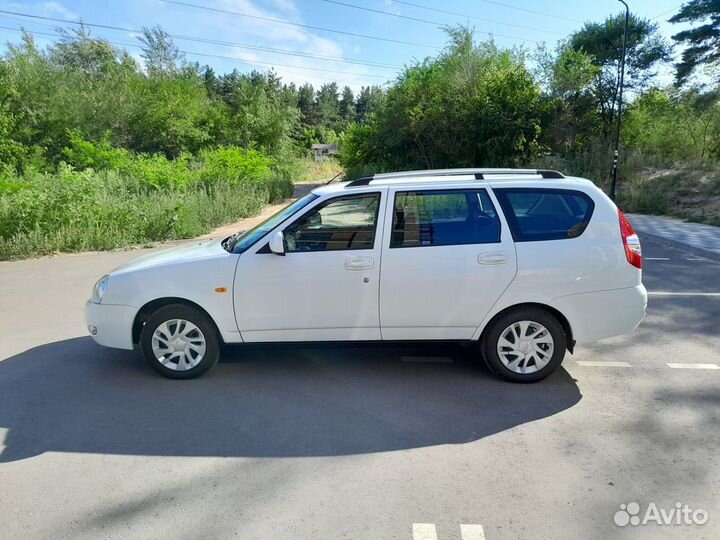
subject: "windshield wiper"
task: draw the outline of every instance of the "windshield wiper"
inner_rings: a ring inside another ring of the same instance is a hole
[[[228,252],[232,253],[237,242],[241,236],[245,234],[246,231],[240,231],[228,237],[221,242],[222,247]]]

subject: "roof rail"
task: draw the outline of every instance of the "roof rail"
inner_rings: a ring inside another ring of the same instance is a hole
[[[352,181],[347,184],[347,187],[364,186],[369,185],[369,184],[374,178],[374,176],[371,176],[367,177],[363,177]]]
[[[539,174],[542,178],[547,179],[561,179],[566,177],[563,174],[558,171],[552,170],[537,170],[537,174]]]
[[[527,175],[540,176],[545,179],[561,179],[566,177],[563,174],[555,170],[535,169],[486,168],[467,169],[445,169],[414,171],[410,171],[391,173],[382,173],[357,179],[348,183],[346,187],[367,186],[374,180],[391,180],[405,178],[414,178],[444,176],[473,175],[474,179],[481,180],[486,176],[499,175]]]

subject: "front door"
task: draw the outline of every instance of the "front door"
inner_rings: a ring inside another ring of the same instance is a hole
[[[515,248],[509,231],[504,227],[489,194],[482,188],[458,189],[405,189],[398,187],[389,189],[382,257],[380,311],[382,338],[389,340],[435,339],[470,339],[483,319],[515,276],[516,270]]]
[[[285,241],[285,256],[275,255],[265,248],[266,240],[242,255],[237,267],[234,295],[236,317],[243,340],[247,342],[279,341],[380,340],[378,299],[381,244],[378,232],[378,221],[382,221],[383,189],[370,192],[344,194],[318,203],[288,225],[283,226]]]

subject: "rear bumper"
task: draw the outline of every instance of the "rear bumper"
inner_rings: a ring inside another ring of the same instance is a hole
[[[137,310],[133,306],[96,304],[89,300],[85,304],[85,318],[91,337],[99,344],[108,347],[133,350],[132,327]]]
[[[629,333],[636,329],[645,317],[647,305],[647,292],[644,286],[641,284],[635,287],[570,295],[557,298],[552,302],[553,306],[566,316],[571,327],[574,340],[578,343],[589,342]]]

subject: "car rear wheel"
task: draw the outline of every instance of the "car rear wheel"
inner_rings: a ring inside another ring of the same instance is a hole
[[[534,382],[544,379],[556,370],[563,360],[566,350],[566,335],[560,322],[550,313],[542,308],[526,307],[509,311],[494,321],[485,333],[481,347],[484,360],[490,369],[501,378],[516,382]]]
[[[140,344],[144,358],[152,368],[164,376],[175,379],[188,379],[200,376],[212,367],[219,358],[220,345],[217,330],[207,316],[196,308],[179,303],[162,307],[152,314],[143,327],[140,336]]]

